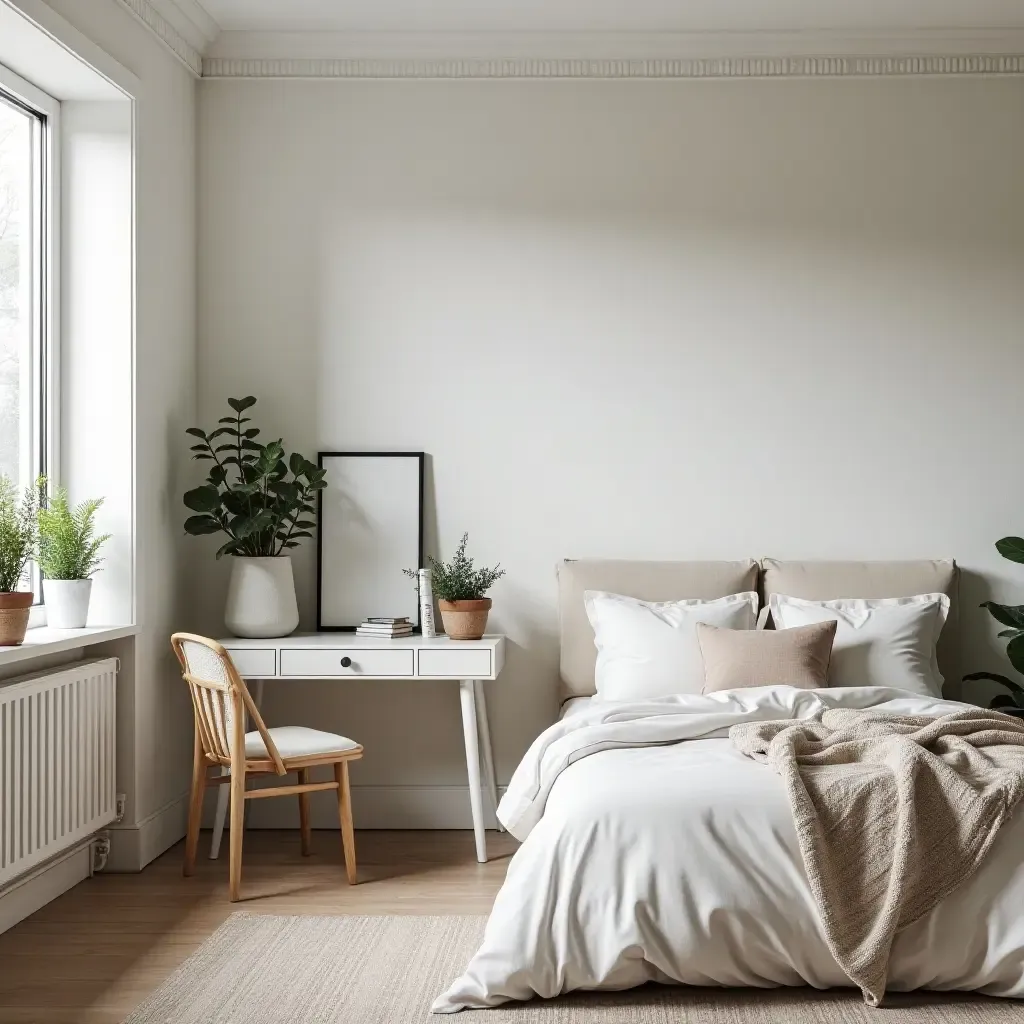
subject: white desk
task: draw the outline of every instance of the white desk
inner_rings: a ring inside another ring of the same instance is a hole
[[[227,638],[220,641],[229,652],[241,677],[256,685],[250,689],[257,706],[261,705],[265,680],[318,679],[335,681],[350,677],[417,682],[428,679],[447,679],[459,681],[466,758],[477,858],[481,863],[487,860],[481,776],[482,767],[494,810],[497,806],[497,789],[483,681],[496,680],[503,666],[505,637],[491,634],[478,641],[453,641],[444,636],[428,639],[418,636],[393,640],[369,638],[351,633],[294,634],[281,639],[251,639]],[[229,796],[227,786],[220,786],[210,856],[217,858],[226,816]]]

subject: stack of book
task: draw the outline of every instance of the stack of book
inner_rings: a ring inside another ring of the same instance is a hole
[[[412,626],[408,617],[389,618],[385,617],[370,617],[357,627],[356,633],[363,636],[383,638],[396,638],[412,635]]]

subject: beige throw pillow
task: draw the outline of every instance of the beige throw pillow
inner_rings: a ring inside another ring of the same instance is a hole
[[[806,689],[827,687],[828,670],[837,624],[835,619],[810,625],[779,630],[736,630],[698,623],[696,629],[704,665],[705,681],[702,693],[706,694],[729,689],[776,685],[788,685]]]

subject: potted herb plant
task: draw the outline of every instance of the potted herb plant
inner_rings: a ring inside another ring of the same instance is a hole
[[[0,474],[0,646],[16,646],[23,643],[34,598],[32,590],[20,590],[28,562],[35,552],[37,537],[36,515],[38,500],[35,488],[27,489],[19,502],[16,486],[8,476]]]
[[[472,559],[465,554],[469,533],[465,533],[451,562],[445,563],[428,556],[433,592],[437,598],[445,631],[448,637],[455,640],[479,640],[484,634],[492,600],[483,595],[506,573],[498,564],[492,568],[475,568]],[[418,581],[418,570],[406,568],[405,574]]]
[[[215,556],[232,555],[232,569],[225,614],[226,627],[236,636],[259,638],[284,637],[296,629],[299,620],[290,551],[302,539],[312,536],[315,493],[325,487],[325,471],[296,453],[286,457],[281,439],[262,444],[256,440],[260,432],[244,414],[257,403],[253,396],[227,401],[234,414],[220,418],[218,426],[209,433],[195,426],[186,432],[199,440],[191,449],[194,459],[211,463],[206,483],[185,493],[183,502],[195,514],[186,519],[184,529],[189,535],[224,534],[227,538]]]
[[[998,637],[1008,640],[1006,652],[1011,665],[1017,672],[1024,673],[1024,605],[1013,606],[987,601],[981,604],[998,623],[1008,628],[998,632]],[[963,677],[963,681],[987,680],[997,682],[1010,692],[996,694],[991,700],[989,706],[1016,717],[1024,718],[1024,686],[1002,674],[986,672],[974,672]],[[1024,539],[1017,537],[1006,537],[996,542],[996,549],[1005,558],[1011,561],[1024,564]]]
[[[97,536],[95,532],[95,516],[104,499],[89,499],[75,506],[71,505],[66,488],[58,488],[50,498],[43,498],[38,513],[38,563],[43,576],[43,596],[46,607],[47,625],[56,628],[81,628],[86,625],[92,585],[91,576],[103,561],[99,556],[100,547],[111,538],[109,534]],[[41,479],[40,486],[45,486],[45,479]]]

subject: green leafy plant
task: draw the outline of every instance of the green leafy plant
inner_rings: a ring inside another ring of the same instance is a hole
[[[506,574],[499,564],[492,568],[475,569],[473,560],[465,554],[469,533],[465,533],[451,562],[445,563],[427,555],[428,566],[431,571],[432,592],[437,599],[451,602],[481,599],[497,580]],[[404,573],[418,582],[418,569],[404,569]]]
[[[95,514],[103,503],[103,499],[89,499],[75,506],[71,505],[66,488],[58,488],[49,498],[43,497],[38,512],[38,562],[44,577],[54,580],[87,580],[100,565],[99,549],[110,538],[110,534],[97,536],[95,532]],[[41,491],[46,485],[45,478],[41,478],[39,484]]]
[[[38,490],[28,487],[19,501],[16,485],[8,476],[0,474],[0,592],[15,592],[24,577],[28,561],[34,555],[37,544],[37,524]]]
[[[996,621],[1007,628],[998,633],[999,638],[1008,640],[1006,652],[1012,667],[1018,672],[1024,674],[1024,605],[1003,605],[990,601],[984,601],[980,607],[986,608]],[[1024,710],[1024,686],[1002,674],[986,672],[974,672],[963,677],[963,681],[987,680],[999,683],[1011,692],[998,694],[991,699],[989,707]],[[1014,562],[1024,564],[1024,539],[1017,537],[1006,537],[996,542],[996,549],[1003,557]]]
[[[256,439],[260,432],[244,414],[258,401],[252,396],[227,400],[235,415],[221,417],[216,428],[208,433],[195,426],[185,431],[199,441],[191,447],[194,459],[211,462],[207,482],[185,493],[184,504],[195,514],[184,521],[185,532],[191,535],[224,533],[229,539],[217,550],[216,558],[226,554],[254,557],[278,556],[297,546],[299,539],[312,536],[315,494],[326,486],[325,471],[296,453],[286,456],[281,438],[261,445]]]

